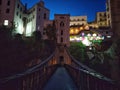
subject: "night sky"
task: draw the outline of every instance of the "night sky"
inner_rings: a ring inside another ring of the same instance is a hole
[[[88,21],[93,21],[95,18],[96,12],[101,11],[105,11],[106,6],[105,5],[106,0],[44,0],[46,8],[48,8],[50,11],[50,19],[54,19],[54,14],[71,14],[69,15],[74,16],[87,15],[88,17]],[[28,3],[28,8],[32,7],[35,3],[39,2],[39,0],[20,0],[24,3]]]

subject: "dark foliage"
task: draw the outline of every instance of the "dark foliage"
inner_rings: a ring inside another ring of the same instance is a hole
[[[26,38],[28,37],[24,37],[20,34],[17,34],[13,35],[12,32],[13,31],[9,28],[3,27],[5,28],[1,27],[3,28],[0,28],[0,51],[1,49],[0,54],[0,78],[3,77],[11,75],[16,73],[21,72],[27,69],[28,68],[30,67],[26,66],[31,62],[35,62],[35,59],[43,60],[44,59],[47,57],[53,52],[54,48],[54,44],[52,44],[52,42],[45,41],[45,42],[41,40],[41,33],[39,32],[34,32],[32,37]],[[33,64],[38,64],[36,63],[35,63]]]

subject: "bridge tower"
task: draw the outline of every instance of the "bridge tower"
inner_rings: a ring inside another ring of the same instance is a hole
[[[57,46],[58,46],[56,55],[58,62],[58,63],[63,64],[64,63],[68,63],[69,61],[68,62],[68,57],[67,53],[65,49],[66,46],[67,48],[70,44],[69,37],[69,33],[70,25],[69,27],[70,23],[70,15],[68,14],[55,14],[55,23],[56,29],[57,31],[56,32],[57,36],[56,34],[57,42]]]

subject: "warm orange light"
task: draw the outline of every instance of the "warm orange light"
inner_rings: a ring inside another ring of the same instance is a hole
[[[80,26],[80,30],[83,30],[85,28],[81,27]]]
[[[84,29],[89,30],[89,26],[88,25],[84,27],[86,28]]]
[[[75,29],[75,34],[76,34],[80,31],[78,29]]]
[[[70,34],[74,34],[74,29],[70,29]]]

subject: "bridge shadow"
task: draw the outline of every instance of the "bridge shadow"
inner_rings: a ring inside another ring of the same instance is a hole
[[[49,80],[45,86],[43,90],[78,90],[76,87],[75,83],[74,82],[68,73],[66,69],[62,66],[58,67],[58,68],[53,75]]]

